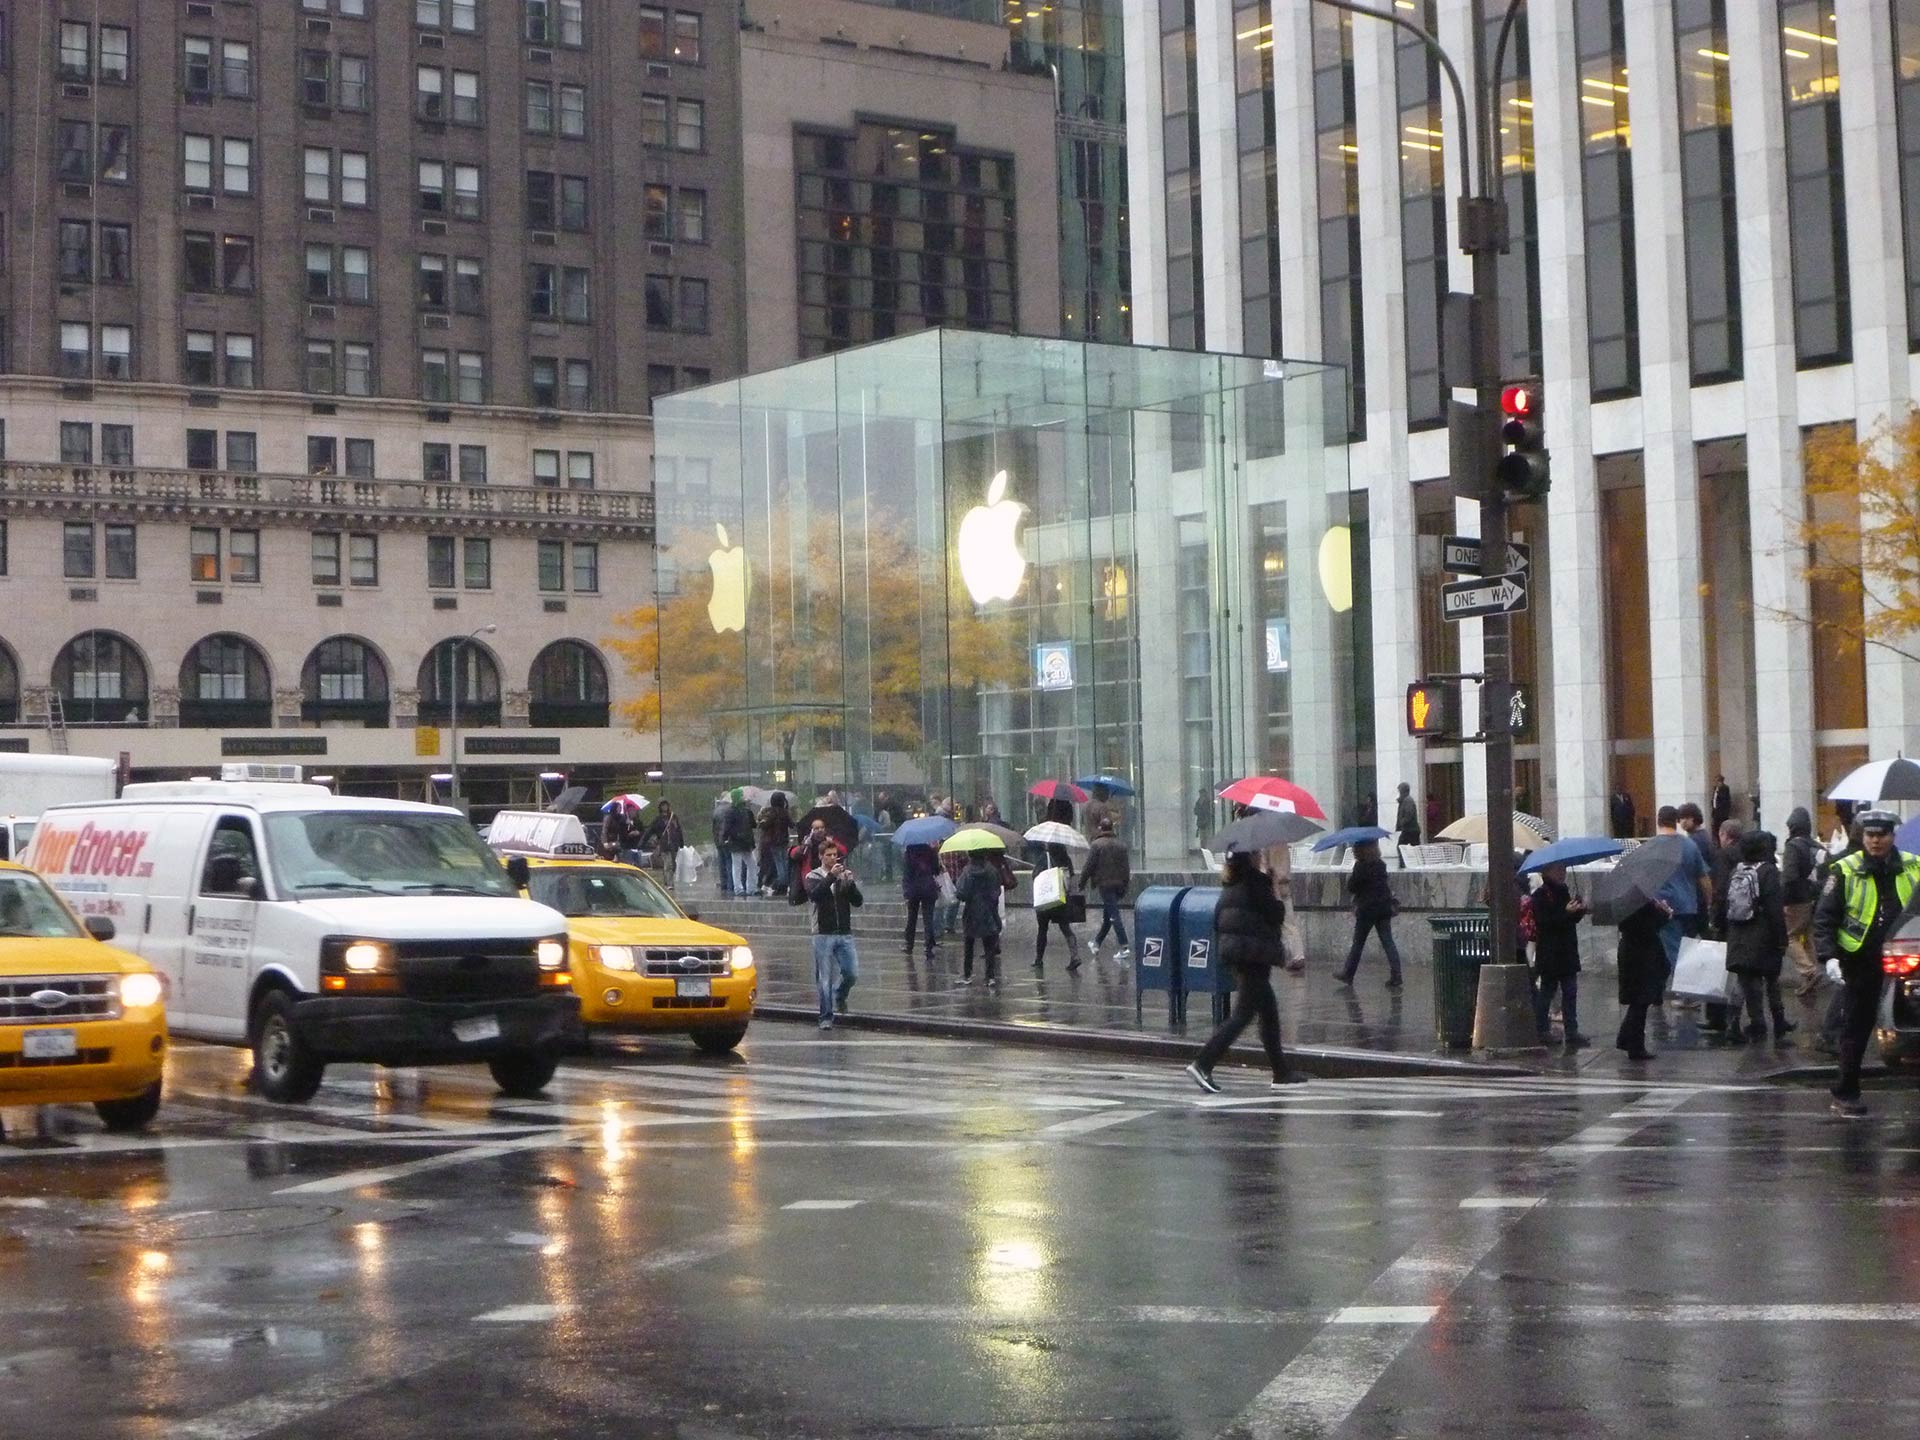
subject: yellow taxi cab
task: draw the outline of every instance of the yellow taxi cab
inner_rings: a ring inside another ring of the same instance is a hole
[[[0,1106],[92,1104],[108,1130],[136,1130],[151,1122],[159,1107],[167,1039],[162,978],[143,959],[105,943],[115,934],[111,918],[92,915],[84,924],[37,874],[18,865],[0,861]]]
[[[578,826],[543,827],[547,835],[529,836],[505,813],[494,822],[489,842],[505,852],[508,871],[531,899],[559,911],[568,921],[570,972],[583,1023],[592,1031],[688,1035],[700,1050],[716,1055],[733,1050],[746,1034],[757,992],[757,973],[752,952],[741,937],[690,918],[650,874],[631,865],[599,857],[585,841],[560,838],[573,834]]]

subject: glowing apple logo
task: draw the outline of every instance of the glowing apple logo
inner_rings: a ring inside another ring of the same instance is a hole
[[[712,594],[708,607],[710,621],[716,633],[743,632],[746,623],[749,577],[744,548],[731,545],[724,524],[716,524],[715,528],[720,547],[709,554],[708,561],[712,574]]]
[[[970,509],[964,517],[959,530],[957,546],[962,579],[976,604],[1014,598],[1023,581],[1027,563],[1015,532],[1025,508],[1016,501],[1005,498],[1007,474],[1003,469],[992,478],[985,504]]]

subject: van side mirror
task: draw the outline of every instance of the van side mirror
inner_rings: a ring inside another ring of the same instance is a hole
[[[115,938],[116,928],[113,921],[106,916],[94,915],[86,917],[84,926],[88,934],[98,942],[110,942]]]
[[[505,862],[506,871],[512,883],[520,890],[528,890],[530,881],[530,868],[527,858],[522,855],[508,856]]]
[[[236,880],[233,887],[233,892],[243,899],[254,900],[258,898],[260,890],[260,882],[255,876],[243,875]]]

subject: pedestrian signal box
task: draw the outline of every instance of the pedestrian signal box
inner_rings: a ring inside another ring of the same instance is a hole
[[[1415,738],[1443,738],[1457,735],[1457,692],[1452,685],[1433,681],[1423,681],[1410,684],[1407,691],[1406,714],[1408,733]]]

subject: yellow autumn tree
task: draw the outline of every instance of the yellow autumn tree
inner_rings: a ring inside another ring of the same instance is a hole
[[[1814,605],[1810,615],[1798,617],[1851,650],[1871,644],[1920,663],[1920,409],[1911,409],[1901,420],[1880,425],[1865,440],[1844,425],[1822,429],[1809,439],[1805,454],[1806,517],[1798,529],[1805,549],[1805,577],[1827,603]]]
[[[620,718],[637,734],[661,733],[679,746],[708,741],[717,760],[724,761],[732,744],[744,731],[744,720],[732,709],[739,704],[743,649],[739,636],[717,634],[711,627],[704,602],[683,595],[661,604],[642,606],[617,618],[617,631],[606,642],[624,661],[628,674],[640,683],[636,696],[619,707]],[[680,696],[663,717],[659,680],[663,672],[663,654],[671,656],[672,681]]]

